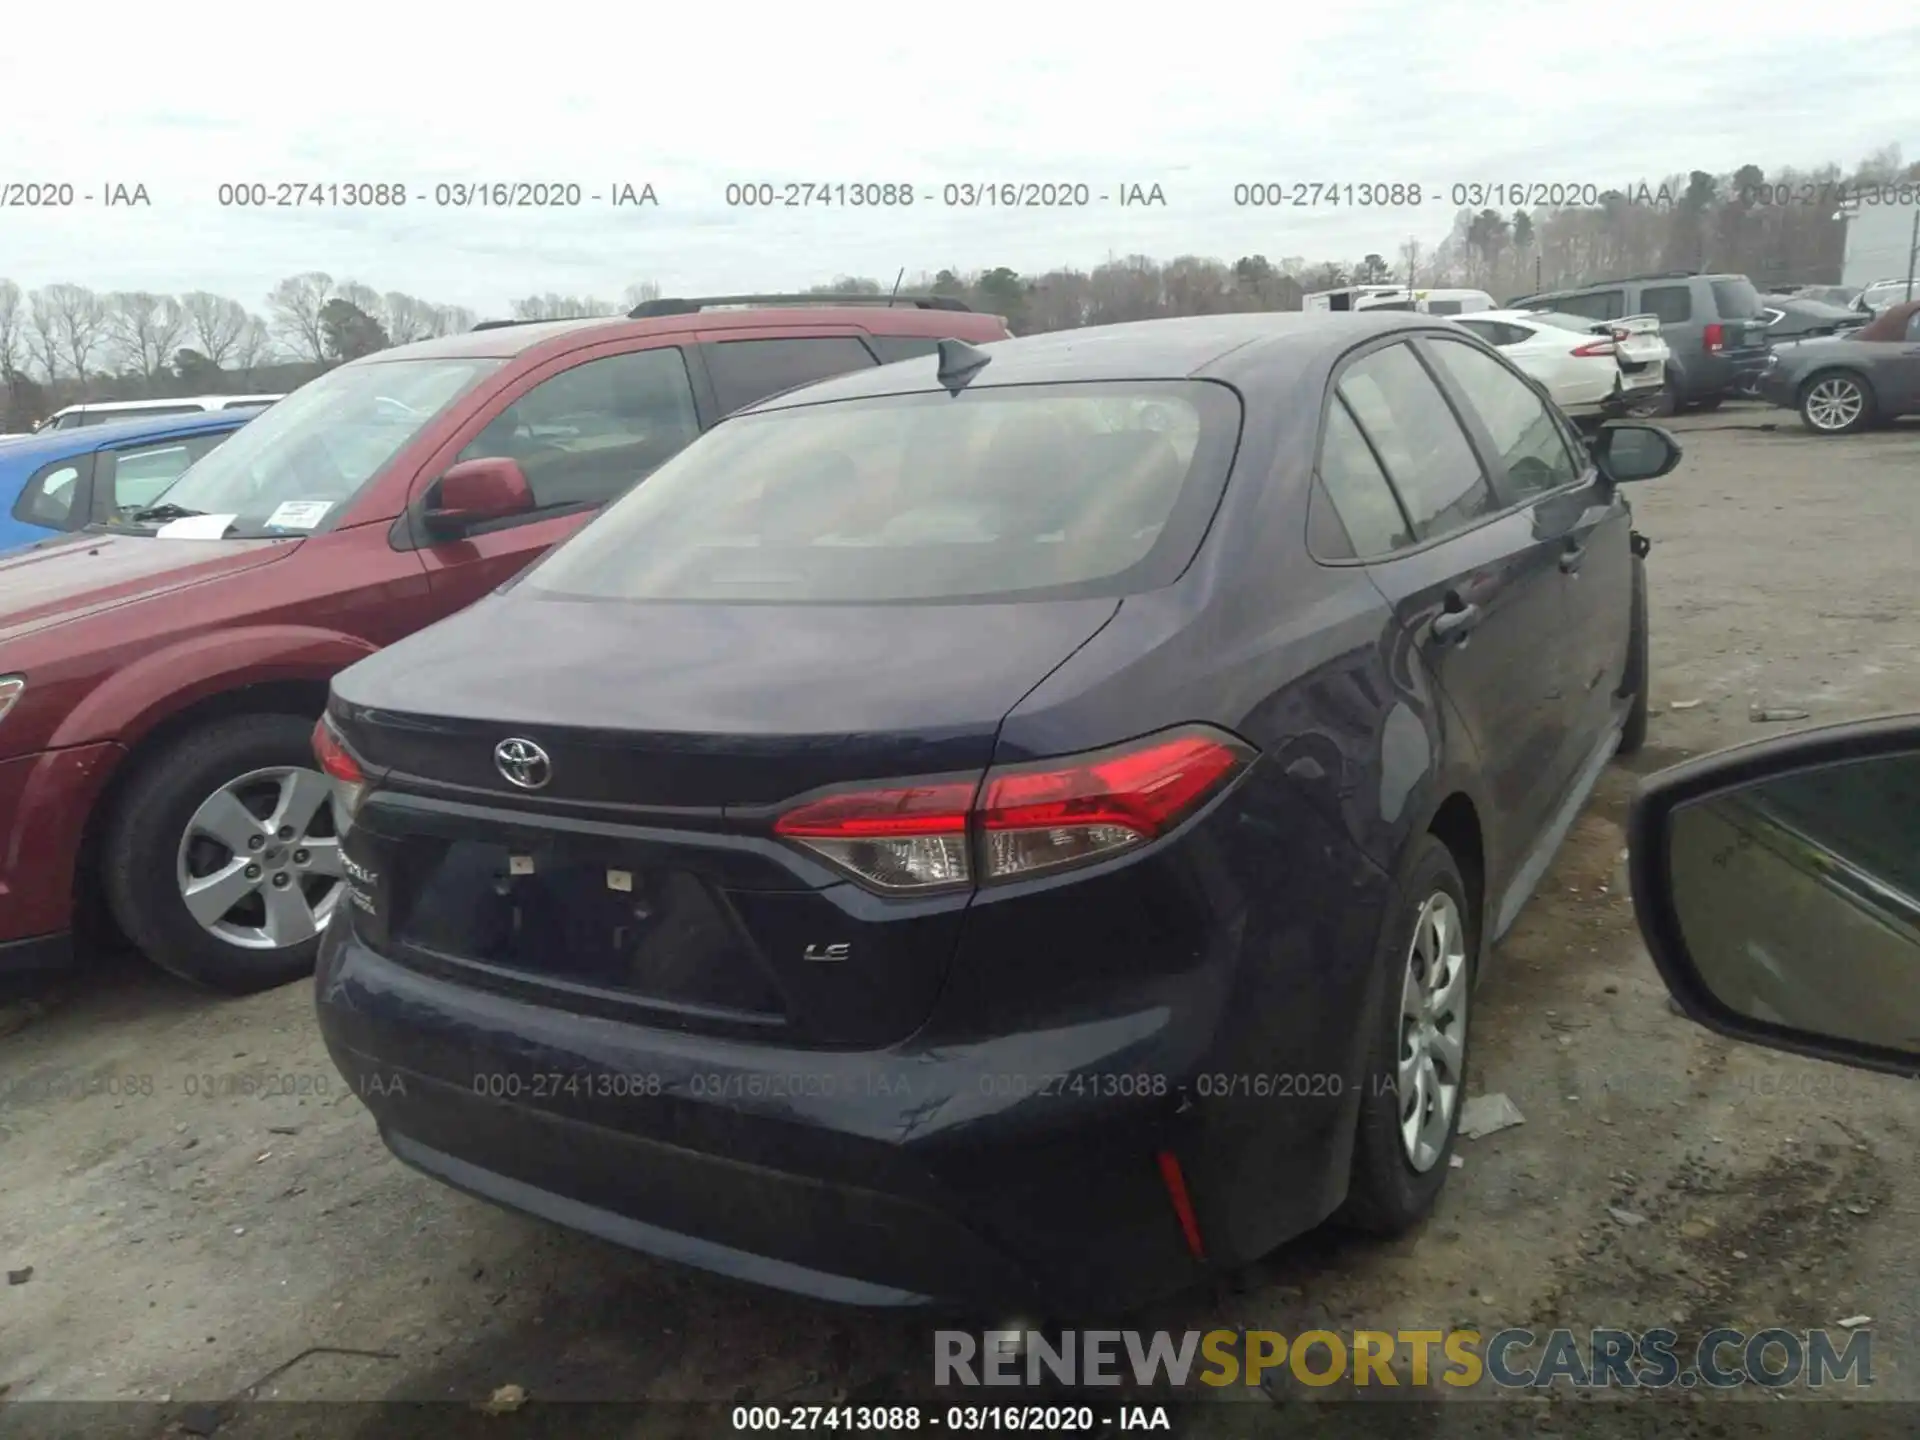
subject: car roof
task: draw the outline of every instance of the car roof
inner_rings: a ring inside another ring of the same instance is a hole
[[[46,430],[0,443],[0,459],[13,460],[25,457],[47,460],[80,453],[126,441],[167,438],[236,429],[250,420],[257,412],[236,409],[132,419],[59,430]]]
[[[911,336],[986,338],[1004,333],[1004,318],[979,312],[876,305],[790,305],[704,310],[696,313],[639,318],[616,316],[499,325],[385,349],[351,363],[362,365],[445,358],[545,358],[586,344],[643,336],[660,336],[743,328],[788,328],[808,332],[827,327],[851,327],[872,333]]]
[[[981,389],[1020,384],[1208,378],[1234,383],[1283,352],[1302,362],[1335,356],[1365,339],[1398,331],[1456,334],[1448,318],[1403,311],[1352,311],[1246,312],[1130,322],[1057,331],[1004,340],[978,346],[990,361],[972,383]],[[775,395],[739,413],[751,413],[864,397],[938,390],[936,357],[927,356],[849,373]]]
[[[1920,312],[1920,299],[1894,305],[1881,312],[1873,321],[1853,332],[1848,338],[1855,341],[1876,342],[1898,342],[1904,340],[1906,326],[1911,316]]]

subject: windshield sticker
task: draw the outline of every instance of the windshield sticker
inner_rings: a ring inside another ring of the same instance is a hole
[[[155,538],[200,539],[222,539],[238,518],[237,514],[207,514],[187,516],[162,524],[155,532]]]
[[[297,500],[280,503],[268,517],[265,523],[270,527],[310,530],[317,526],[333,506],[333,501]]]

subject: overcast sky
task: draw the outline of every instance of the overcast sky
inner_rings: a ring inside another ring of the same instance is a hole
[[[498,315],[513,297],[548,291],[616,296],[641,279],[681,294],[793,288],[851,273],[891,279],[897,269],[1088,266],[1115,254],[1354,258],[1447,233],[1453,184],[1546,182],[1619,186],[1685,169],[1852,163],[1889,142],[1920,159],[1920,14],[1911,0],[1857,0],[1809,14],[1738,4],[1606,0],[1592,6],[1422,0],[1332,7],[1132,4],[617,5],[605,0],[471,7],[337,0],[316,7],[125,6],[14,6],[0,63],[0,182],[72,183],[73,209],[0,209],[0,273],[27,287],[65,280],[99,289],[217,290],[258,308],[276,278],[307,269]],[[229,210],[217,203],[222,182],[403,182],[411,198],[401,210]],[[758,181],[910,183],[917,199],[907,210],[746,210],[726,205],[727,184]],[[1237,182],[1420,183],[1430,196],[1419,208],[1235,208]],[[1095,202],[1085,209],[970,210],[941,204],[945,185],[1005,180],[1086,183]],[[514,211],[436,207],[439,182],[552,181],[581,186],[580,208]],[[77,198],[116,183],[146,186],[151,207],[114,210]],[[651,184],[659,207],[613,208],[615,186]],[[1159,185],[1165,206],[1120,207],[1121,187]]]

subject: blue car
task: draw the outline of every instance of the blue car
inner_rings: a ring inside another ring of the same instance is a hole
[[[187,468],[260,412],[251,410],[164,416],[0,440],[0,554],[151,505]]]

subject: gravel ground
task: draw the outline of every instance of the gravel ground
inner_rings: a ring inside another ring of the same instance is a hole
[[[1920,708],[1920,427],[1817,441],[1788,416],[1738,407],[1676,424],[1688,457],[1669,478],[1635,493],[1639,528],[1651,536],[1655,716],[1648,749],[1611,773],[1497,957],[1476,1016],[1475,1088],[1506,1093],[1526,1123],[1479,1141],[1466,1141],[1438,1213],[1421,1231],[1394,1244],[1315,1233],[1214,1294],[1197,1294],[1132,1321],[1147,1328],[1671,1327],[1691,1336],[1723,1323],[1751,1330],[1871,1315],[1876,1399],[1920,1399],[1919,1110],[1903,1083],[1731,1045],[1673,1015],[1632,925],[1620,826],[1637,771],[1793,726],[1754,723],[1754,704],[1808,712],[1798,724]],[[120,964],[0,1007],[0,1262],[31,1278],[0,1289],[0,1383],[10,1401],[119,1402],[95,1409],[0,1406],[0,1423],[32,1421],[90,1433],[178,1430],[183,1406],[257,1395],[287,1401],[368,1401],[360,1406],[262,1413],[188,1410],[186,1427],[220,1434],[448,1434],[467,1409],[441,1407],[424,1420],[404,1402],[483,1402],[499,1385],[518,1384],[535,1398],[520,1414],[485,1420],[490,1435],[527,1434],[546,1401],[641,1399],[826,1403],[916,1392],[930,1373],[927,1323],[837,1310],[685,1272],[470,1201],[390,1160],[360,1105],[342,1092],[311,1023],[304,984],[236,1003],[194,995],[137,963]],[[1394,1433],[1511,1433],[1553,1420],[1587,1434],[1599,1404],[1562,1396],[1540,1403],[1452,1404],[1401,1414]],[[713,1412],[570,1413],[565,1434],[713,1433]],[[1783,1409],[1696,1394],[1632,1411],[1661,1420],[1646,1434]],[[1190,1433],[1244,1434],[1290,1413],[1253,1391],[1181,1421]],[[52,1092],[107,1080],[133,1093]],[[1848,1422],[1854,1435],[1896,1407]]]

